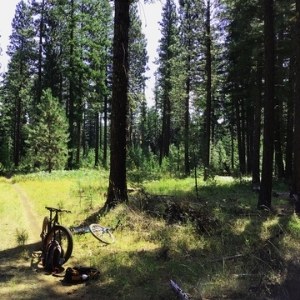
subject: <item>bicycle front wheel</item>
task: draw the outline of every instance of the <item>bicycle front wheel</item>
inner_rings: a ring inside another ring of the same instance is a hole
[[[73,239],[72,234],[69,229],[61,225],[55,225],[49,232],[46,236],[44,240],[44,249],[47,249],[47,245],[52,241],[50,240],[57,240],[60,245],[62,249],[61,254],[61,264],[63,264],[68,261],[72,253],[73,249]]]
[[[90,224],[89,227],[91,232],[97,239],[106,244],[110,244],[115,242],[115,239],[112,233],[109,228],[101,226],[102,225],[96,224]]]

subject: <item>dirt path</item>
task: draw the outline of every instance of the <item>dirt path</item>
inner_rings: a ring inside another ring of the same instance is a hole
[[[22,204],[22,210],[25,214],[25,217],[29,226],[29,231],[28,229],[29,237],[28,242],[31,243],[36,243],[40,241],[39,237],[41,229],[42,224],[41,220],[40,222],[37,221],[38,219],[37,215],[34,213],[32,208],[31,203],[27,195],[23,189],[17,184],[13,184],[13,186],[15,190],[19,196]]]
[[[87,289],[85,285],[69,286],[62,284],[62,277],[56,277],[46,274],[40,262],[41,251],[40,250],[40,230],[41,225],[39,219],[32,208],[32,203],[24,190],[17,184],[13,184],[14,189],[18,195],[20,200],[20,208],[24,213],[24,218],[26,222],[26,230],[29,235],[26,245],[16,247],[12,249],[8,249],[0,252],[0,299],[41,299],[45,300],[52,299],[90,299],[87,293]]]

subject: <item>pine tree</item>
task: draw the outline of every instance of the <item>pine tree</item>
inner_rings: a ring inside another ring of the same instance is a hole
[[[180,73],[183,77],[185,94],[181,97],[185,98],[184,105],[181,109],[184,113],[184,131],[183,135],[184,139],[184,149],[185,157],[184,162],[186,175],[190,175],[190,145],[191,141],[190,125],[191,119],[190,114],[191,106],[196,104],[192,102],[191,95],[196,95],[199,84],[199,79],[202,75],[200,70],[201,68],[200,63],[203,52],[203,46],[201,43],[203,39],[204,17],[203,5],[202,1],[180,0],[180,21],[181,43],[181,47],[182,51],[180,56],[184,58],[178,60],[178,65],[179,73],[177,77],[180,81]],[[184,62],[184,66],[179,66],[182,61]],[[183,84],[179,82],[179,86]],[[178,86],[178,80],[176,84]]]
[[[30,147],[31,158],[33,166],[37,165],[42,169],[44,169],[50,172],[55,169],[62,169],[66,167],[68,148],[67,150],[68,135],[67,131],[68,127],[64,111],[61,107],[57,98],[53,97],[51,90],[48,89],[42,92],[41,102],[37,107],[37,112],[39,117],[35,123],[29,126],[29,135],[27,141]]]
[[[294,191],[296,194],[298,199],[296,207],[296,213],[300,214],[300,138],[299,140],[300,134],[300,51],[299,47],[296,47],[296,91],[295,108],[294,127],[295,125],[294,142],[294,150],[295,148],[294,157]],[[296,44],[299,45],[300,39],[300,0],[296,0],[296,32],[295,36],[296,40]]]
[[[157,78],[160,93],[159,94],[158,104],[162,115],[162,128],[160,146],[160,151],[159,164],[161,165],[164,158],[169,156],[169,152],[171,141],[171,128],[172,106],[171,96],[172,90],[172,61],[176,56],[176,48],[178,37],[178,16],[177,16],[175,3],[171,0],[167,0],[163,8],[161,26],[162,38],[160,39],[158,64],[159,63]]]
[[[86,0],[84,4],[84,8],[82,12],[82,26],[81,30],[83,49],[82,60],[88,64],[89,68],[83,65],[84,72],[82,81],[83,87],[83,93],[85,101],[86,112],[84,112],[83,145],[87,145],[89,149],[95,148],[95,167],[100,163],[100,147],[103,151],[102,162],[103,166],[107,166],[107,159],[108,121],[108,117],[110,90],[108,79],[110,75],[111,56],[112,24],[112,9],[108,1],[102,1]],[[99,121],[103,118],[103,122]],[[84,151],[89,151],[86,148]],[[90,17],[92,14],[93,18]]]
[[[274,43],[275,39],[274,30],[274,4],[273,0],[264,0],[264,30],[265,52],[265,87],[264,124],[264,134],[263,153],[262,176],[258,204],[258,208],[266,207],[271,208],[272,189],[273,169],[274,134],[273,124],[274,126],[274,66],[275,68],[274,60],[275,58],[274,53],[275,49]]]
[[[142,24],[138,14],[138,3],[133,3],[130,7],[130,17],[129,40],[129,84],[128,88],[129,104],[129,145],[134,146],[141,144],[145,145],[145,141],[141,138],[145,135],[143,131],[139,133],[139,117],[143,115],[143,108],[145,108],[145,99],[144,95],[145,87],[145,77],[146,67],[148,59],[146,51],[146,44],[147,44],[145,36],[142,32],[141,28]],[[144,127],[145,118],[140,118],[140,128]]]
[[[113,53],[112,104],[111,127],[110,169],[109,184],[105,206],[108,210],[119,203],[128,201],[127,188],[126,157],[127,157],[126,144],[127,123],[128,113],[128,42],[129,38],[128,35],[130,23],[129,15],[130,5],[130,0],[115,0],[114,34],[113,49]]]
[[[6,104],[6,112],[10,121],[10,129],[12,142],[13,160],[15,167],[19,167],[21,160],[25,153],[25,138],[23,128],[27,118],[30,114],[30,97],[32,86],[33,63],[34,55],[33,49],[35,48],[34,34],[34,30],[32,22],[30,7],[24,1],[20,1],[16,7],[15,16],[12,23],[12,33],[10,37],[10,42],[7,53],[10,57],[10,61],[8,65],[8,70],[4,80],[5,97],[7,97]]]

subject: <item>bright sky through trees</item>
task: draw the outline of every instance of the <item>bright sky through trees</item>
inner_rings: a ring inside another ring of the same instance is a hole
[[[162,6],[164,1],[156,1],[153,3],[145,3],[141,0],[139,2],[139,10],[141,19],[143,24],[142,29],[146,36],[148,43],[147,48],[149,59],[149,70],[146,75],[149,78],[147,82],[146,93],[146,97],[150,105],[153,103],[153,92],[155,79],[154,78],[154,73],[156,66],[154,63],[156,56],[158,45],[158,41],[160,38],[160,31],[158,23],[161,18],[161,12]],[[0,58],[0,62],[1,66],[0,71],[1,73],[7,71],[7,63],[8,57],[6,54],[7,47],[9,42],[9,37],[11,33],[11,26],[12,20],[14,16],[16,6],[19,0],[0,0],[0,44],[2,51]]]
[[[0,58],[0,62],[1,66],[0,71],[1,73],[6,71],[7,60],[8,58],[6,54],[6,50],[9,42],[9,37],[11,33],[11,26],[12,20],[14,16],[16,6],[19,1],[20,0],[0,0],[0,47],[2,48],[2,52]]]

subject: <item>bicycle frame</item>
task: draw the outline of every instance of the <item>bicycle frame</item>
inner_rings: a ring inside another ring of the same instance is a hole
[[[59,225],[59,213],[68,212],[66,213],[71,213],[71,212],[67,210],[54,208],[50,207],[46,207],[47,210],[49,210],[50,215],[48,227],[49,231],[54,225]],[[54,217],[53,215],[54,213]]]
[[[59,220],[59,213],[61,213],[66,212],[71,213],[70,211],[62,209],[59,209],[51,207],[45,207],[48,211],[49,209],[49,221],[47,225],[47,232],[50,232],[55,225],[60,225]],[[56,239],[56,231],[54,231],[53,239]]]
[[[49,232],[54,225],[58,225],[59,224],[58,217],[58,212],[56,209],[55,213],[54,212],[53,210],[52,209],[48,211],[50,211],[50,217],[48,226],[48,230]],[[53,216],[53,213],[55,214],[54,216],[55,217],[51,217]]]

